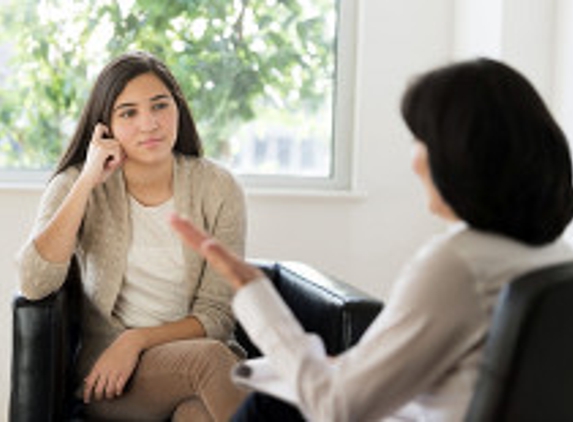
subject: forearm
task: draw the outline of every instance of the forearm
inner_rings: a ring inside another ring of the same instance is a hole
[[[73,185],[69,193],[50,221],[47,224],[34,238],[34,243],[40,255],[49,262],[60,263],[67,262],[70,258],[75,248],[78,231],[85,213],[87,203],[92,190],[92,185],[79,177]]]
[[[178,340],[198,338],[206,337],[206,333],[202,325],[197,318],[190,316],[189,317],[173,322],[154,327],[137,328],[129,330],[130,334],[136,337],[141,351],[145,350],[158,345]]]

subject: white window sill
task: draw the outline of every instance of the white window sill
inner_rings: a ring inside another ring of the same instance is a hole
[[[247,188],[245,189],[247,197],[260,198],[269,198],[267,199],[280,198],[308,199],[356,201],[364,201],[368,197],[367,192],[354,190],[342,190],[326,189],[322,190],[314,189],[312,190],[291,188],[287,189],[259,188]]]
[[[304,189],[290,188],[286,189],[278,188],[267,188],[245,187],[246,196],[258,199],[263,198],[271,199],[276,198],[316,199],[325,200],[360,201],[365,201],[368,195],[367,192],[355,190],[315,189]],[[45,188],[46,184],[40,181],[18,182],[9,182],[5,181],[0,183],[0,193],[5,192],[18,192],[41,193]]]

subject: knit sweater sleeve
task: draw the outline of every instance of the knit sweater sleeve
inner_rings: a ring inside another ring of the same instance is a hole
[[[19,287],[22,294],[29,299],[35,300],[40,299],[59,289],[65,280],[69,263],[56,263],[46,260],[37,250],[34,239],[37,235],[48,223],[59,208],[76,179],[78,174],[77,169],[72,168],[58,175],[50,181],[42,196],[37,214],[30,235],[18,253],[16,258],[19,275]]]
[[[203,217],[207,231],[239,256],[244,257],[246,229],[246,215],[244,194],[242,189],[234,177],[225,171],[219,169],[209,176],[208,191],[204,192],[210,198],[204,201],[202,209]],[[210,266],[206,265],[194,297],[191,313],[202,323],[208,337],[225,340],[229,338],[234,328],[235,322],[230,304],[232,299],[233,291],[227,282],[215,271]]]

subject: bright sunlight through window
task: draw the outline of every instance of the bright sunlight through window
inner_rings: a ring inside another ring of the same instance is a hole
[[[82,107],[97,73],[113,57],[127,50],[147,50],[164,60],[180,82],[192,108],[208,156],[228,166],[237,174],[245,176],[320,179],[333,179],[335,170],[334,111],[337,72],[336,54],[339,17],[337,0],[224,0],[163,2],[155,0],[0,0],[0,168],[3,172],[50,171],[70,138]]]

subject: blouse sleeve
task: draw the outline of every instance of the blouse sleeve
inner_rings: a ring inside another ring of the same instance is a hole
[[[38,251],[34,242],[34,238],[48,223],[59,208],[72,186],[77,176],[77,171],[72,168],[64,173],[58,174],[48,185],[41,198],[37,216],[34,223],[29,237],[20,250],[16,257],[19,274],[19,286],[22,294],[29,299],[35,300],[42,298],[59,289],[65,280],[69,263],[56,263],[45,260]]]
[[[242,189],[236,180],[227,172],[214,174],[210,190],[211,200],[206,203],[203,211],[206,227],[210,234],[225,245],[239,256],[244,257],[246,229],[246,214],[244,194]],[[235,325],[235,321],[231,307],[231,300],[234,292],[227,281],[209,266],[206,265],[193,301],[192,313],[202,324],[208,337],[226,340],[231,336]]]
[[[425,252],[411,263],[398,281],[388,306],[373,323],[356,346],[334,359],[328,358],[319,337],[305,333],[269,282],[254,282],[239,290],[234,301],[235,313],[251,337],[269,359],[273,368],[296,392],[301,410],[311,420],[324,421],[377,420],[390,414],[429,388],[457,364],[465,352],[475,344],[476,331],[484,316],[474,294],[471,274],[463,262],[450,251],[432,250]]]

